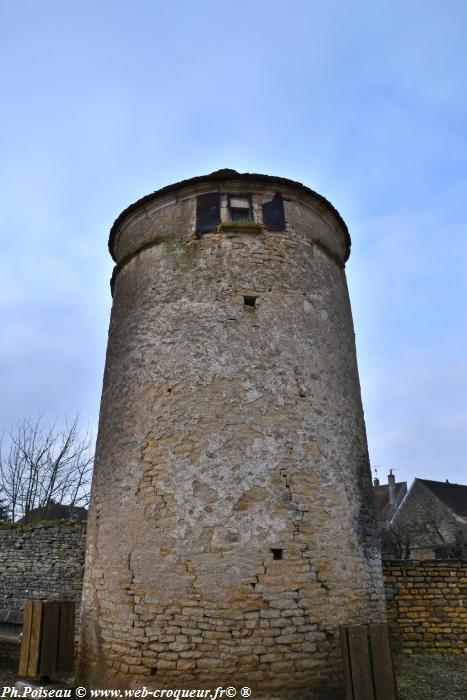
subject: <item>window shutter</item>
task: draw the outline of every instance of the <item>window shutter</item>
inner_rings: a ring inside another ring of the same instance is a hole
[[[262,209],[263,223],[267,229],[279,231],[281,230],[285,230],[285,216],[283,199],[281,193],[277,192],[271,201],[267,202],[262,205]]]
[[[197,199],[196,214],[196,235],[199,237],[206,233],[215,231],[217,226],[220,222],[220,194],[217,192],[198,195]]]

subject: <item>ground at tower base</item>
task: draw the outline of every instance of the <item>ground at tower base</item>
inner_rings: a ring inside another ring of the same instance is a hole
[[[465,689],[467,685],[467,665],[464,657],[454,656],[425,656],[417,655],[412,657],[400,656],[395,657],[395,664],[399,694],[399,700],[465,700]],[[17,679],[18,657],[18,648],[0,643],[0,688],[12,687]],[[259,695],[251,695],[252,700],[261,700]],[[10,693],[2,693],[1,697],[10,698]],[[267,696],[264,700],[272,700],[272,696]]]

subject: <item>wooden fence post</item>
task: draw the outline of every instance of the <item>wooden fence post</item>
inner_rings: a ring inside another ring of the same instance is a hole
[[[51,678],[71,672],[73,668],[74,650],[74,629],[75,603],[66,601],[27,601],[24,608],[23,631],[21,643],[19,667],[19,676],[30,678]]]
[[[362,625],[340,625],[340,636],[343,665],[346,700],[397,700],[397,688],[388,633],[387,624],[367,624]]]

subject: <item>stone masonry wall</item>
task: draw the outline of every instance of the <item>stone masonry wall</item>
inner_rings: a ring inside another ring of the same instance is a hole
[[[79,603],[81,597],[86,529],[86,523],[62,521],[40,523],[32,525],[22,525],[0,524],[0,623],[21,624],[25,599],[47,600],[54,599],[71,600]]]
[[[467,561],[449,560],[409,561],[388,561],[384,563],[384,573],[387,608],[387,617],[390,624],[394,651],[406,654],[423,653],[459,654],[467,651]]]
[[[419,561],[385,561],[383,567],[388,620],[390,624],[394,650],[405,654],[422,653],[439,653],[460,654],[467,648],[467,562],[454,560]],[[0,525],[0,622],[21,623],[24,600],[30,598],[42,599],[59,598],[80,601],[83,569],[86,523],[62,522],[22,526]],[[271,611],[271,616],[263,618],[271,633],[290,634],[280,623],[290,620],[293,625],[293,618],[282,616],[279,608]],[[217,621],[214,608],[211,616],[206,618],[208,625]],[[218,625],[212,628],[221,633]],[[276,569],[282,564],[274,562]],[[253,614],[246,619],[255,620]]]

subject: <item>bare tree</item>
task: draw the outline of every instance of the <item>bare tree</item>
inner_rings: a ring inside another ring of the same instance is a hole
[[[0,522],[4,521],[8,519],[8,510],[5,504],[4,498],[0,499]]]
[[[52,503],[67,504],[71,518],[75,507],[88,505],[93,459],[93,437],[90,432],[80,433],[79,424],[79,413],[70,421],[66,421],[64,429],[58,429],[55,423],[50,427],[45,427],[41,416],[34,420],[26,419],[15,428],[4,435],[0,444],[0,495],[7,509],[9,518],[13,521],[23,519],[27,522],[32,510],[43,509],[44,516]],[[4,450],[3,443],[8,443]]]

